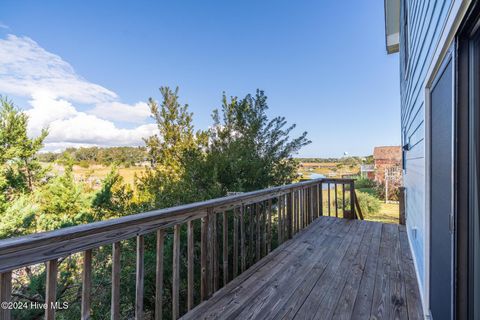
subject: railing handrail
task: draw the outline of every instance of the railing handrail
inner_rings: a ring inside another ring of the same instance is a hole
[[[149,233],[205,216],[208,209],[215,209],[227,210],[232,207],[257,201],[263,197],[271,198],[288,193],[295,190],[317,184],[332,182],[350,183],[354,179],[337,179],[319,178],[302,182],[228,196],[162,209],[96,222],[84,224],[46,232],[37,233],[19,237],[0,240],[0,272],[8,271],[22,267],[66,256],[75,253],[95,248]]]

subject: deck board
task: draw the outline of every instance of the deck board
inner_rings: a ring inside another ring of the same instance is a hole
[[[349,220],[330,217],[320,217],[304,230],[266,256],[213,295],[211,298],[184,315],[183,319],[368,319],[373,318],[422,319],[422,311],[415,274],[404,227],[357,220]]]

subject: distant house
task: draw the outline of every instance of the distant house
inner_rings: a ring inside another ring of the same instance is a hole
[[[480,319],[480,140],[479,128],[480,122],[480,1],[464,0],[431,0],[427,1],[385,0],[385,34],[387,53],[399,53],[402,152],[403,156],[402,169],[405,192],[406,228],[419,283],[425,317],[429,319]]]
[[[382,146],[380,147],[375,147],[373,156],[374,160],[374,167],[375,171],[374,176],[374,180],[378,183],[385,184],[385,174],[391,174],[401,169],[402,151],[401,146]]]
[[[375,169],[374,165],[361,165],[360,170],[360,176],[363,178],[367,178],[373,180],[375,177]]]

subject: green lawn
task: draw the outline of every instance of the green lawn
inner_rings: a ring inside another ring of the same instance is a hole
[[[394,223],[398,224],[399,220],[399,203],[386,203],[382,200],[380,200],[382,203],[381,208],[379,212],[374,214],[365,214],[365,220],[374,221],[385,223]],[[357,188],[357,191],[369,194],[373,196],[377,197],[375,190],[372,188]]]

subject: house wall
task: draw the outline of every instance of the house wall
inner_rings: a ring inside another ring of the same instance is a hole
[[[406,208],[407,228],[419,279],[420,290],[423,295],[426,276],[425,253],[425,248],[427,237],[425,222],[426,218],[425,211],[425,85],[428,70],[430,66],[453,0],[406,0],[407,11],[408,45],[404,42],[403,3],[401,12],[400,35],[401,118],[402,138],[402,145],[409,144],[410,150],[405,152],[404,183],[406,190]],[[408,61],[405,52],[408,47]]]

